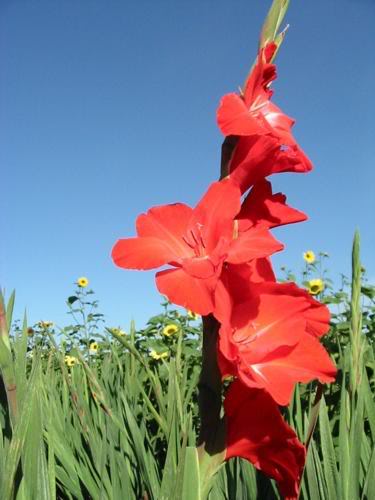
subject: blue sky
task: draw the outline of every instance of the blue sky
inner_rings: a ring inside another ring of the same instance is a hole
[[[110,259],[111,247],[118,237],[133,236],[135,216],[154,205],[179,201],[194,205],[218,174],[221,138],[214,116],[220,97],[241,85],[256,54],[258,34],[270,2],[262,0],[171,1],[105,1],[1,0],[0,9],[0,158],[2,171],[1,218],[1,287],[17,292],[17,317],[27,307],[30,323],[43,319],[67,325],[65,298],[72,293],[74,280],[87,275],[110,325],[127,327],[131,318],[141,327],[149,316],[159,312],[160,297],[154,285],[154,273],[127,271],[115,268]],[[283,264],[299,270],[302,266],[301,253],[307,249],[328,251],[332,276],[349,273],[351,240],[356,226],[361,230],[363,262],[371,278],[375,279],[374,123],[375,103],[373,92],[375,77],[374,40],[375,2],[368,0],[319,0],[312,2],[292,1],[286,18],[290,28],[277,60],[278,72],[274,100],[286,113],[296,118],[295,135],[316,167],[309,175],[285,174],[271,177],[275,190],[284,191],[291,205],[309,214],[309,222],[280,228],[275,235],[287,245],[285,251],[274,259],[276,270]]]

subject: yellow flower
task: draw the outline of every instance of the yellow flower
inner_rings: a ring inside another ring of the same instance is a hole
[[[38,324],[39,327],[43,329],[47,329],[53,327],[54,325],[54,323],[50,321],[40,321]]]
[[[65,364],[69,367],[73,367],[76,364],[77,360],[74,356],[66,355],[65,354],[64,362],[65,360]]]
[[[28,327],[27,330],[27,335],[29,336],[33,336],[34,334],[35,333],[33,328],[32,327]]]
[[[194,312],[190,310],[187,310],[187,315],[189,319],[196,320],[199,318],[199,315]]]
[[[323,291],[325,287],[323,280],[319,279],[313,279],[308,282],[308,292],[312,295],[316,295]]]
[[[89,345],[89,354],[94,355],[92,354],[97,354],[97,352],[99,348],[99,346],[97,342],[91,342]]]
[[[125,336],[127,335],[125,331],[124,331],[119,328],[112,328],[112,331],[116,334],[120,336]]]
[[[173,324],[168,324],[170,325],[166,325],[163,329],[163,335],[169,337],[176,333],[179,329],[177,325]]]
[[[309,264],[313,264],[314,263],[316,259],[315,254],[312,250],[309,250],[305,252],[304,251],[303,256],[304,260]]]
[[[77,279],[77,284],[80,288],[84,288],[88,286],[89,282],[89,280],[85,277],[81,277]]]
[[[155,350],[151,350],[150,353],[150,357],[151,357],[156,360],[164,359],[168,357],[169,355],[170,354],[166,351],[159,353],[158,354]]]

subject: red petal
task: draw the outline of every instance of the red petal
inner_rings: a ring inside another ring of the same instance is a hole
[[[316,336],[321,335],[323,331],[328,331],[329,325],[329,312],[327,307],[312,299],[306,291],[300,288],[293,283],[272,283],[268,282],[255,284],[249,283],[242,283],[242,293],[240,301],[235,302],[230,324],[237,329],[236,335],[249,336],[250,332],[260,340],[260,333],[270,335],[273,331],[277,332],[281,340],[291,338],[292,332],[288,332],[290,321],[294,321],[299,318],[303,319],[304,328],[297,336],[305,332],[311,334],[314,330]],[[228,292],[232,294],[232,287]],[[228,286],[233,286],[230,282]],[[287,345],[281,343],[277,345]]]
[[[272,194],[271,182],[263,179],[254,185],[250,193],[246,198],[241,208],[238,218],[240,231],[245,231],[253,226],[260,226],[268,228],[276,227],[282,225],[299,222],[308,219],[305,214],[286,205],[286,198],[282,193]]]
[[[222,238],[232,239],[233,231],[233,220],[240,210],[241,204],[241,194],[238,186],[229,179],[218,182],[212,183],[208,190],[194,210],[189,225],[192,231],[196,231],[197,226],[200,228],[206,253],[208,254],[214,251]]]
[[[306,451],[294,432],[284,421],[276,404],[266,392],[254,389],[249,389],[236,380],[231,385],[227,393],[224,404],[226,416],[226,437],[227,445],[226,460],[238,456],[248,460],[258,469],[276,480],[282,495],[291,499],[297,499],[305,461]]]
[[[214,316],[222,323],[228,321],[232,313],[233,303],[240,303],[245,297],[250,284],[267,281],[275,282],[276,280],[270,261],[265,257],[260,259],[255,259],[248,263],[240,264],[227,264],[223,269],[219,281],[215,290],[215,305]]]
[[[259,259],[255,259],[248,264],[251,270],[251,282],[255,283],[267,281],[275,282],[276,278],[269,258],[260,258]]]
[[[182,269],[170,269],[156,273],[156,285],[161,294],[166,295],[171,302],[193,311],[201,315],[206,315],[211,313],[214,308],[213,298],[215,285],[217,280],[207,280],[191,277]]]
[[[220,129],[225,136],[232,135],[246,136],[253,135],[263,135],[269,133],[269,131],[264,125],[264,121],[257,118],[254,114],[250,112],[243,99],[235,93],[231,93],[224,96],[221,100],[217,113],[217,122]]]
[[[306,331],[311,334],[317,337],[320,337],[328,333],[329,329],[330,313],[328,308],[324,305],[315,300],[310,296],[311,306],[305,313],[305,317],[307,320],[307,324]]]
[[[192,208],[180,203],[168,205],[153,207],[145,214],[141,214],[137,219],[137,232],[139,236],[146,237],[153,237],[158,238],[173,251],[175,256],[186,257],[193,255],[193,253],[186,243],[182,240],[186,231],[188,223],[193,212]]]
[[[312,164],[297,145],[283,147],[281,141],[270,136],[263,136],[259,138],[251,137],[241,137],[238,142],[233,155],[230,165],[230,176],[240,187],[242,192],[244,192],[258,181],[274,173],[287,172],[306,172],[312,169]]]
[[[312,335],[317,337],[321,337],[329,331],[330,313],[328,307],[316,300],[305,290],[300,288],[294,283],[285,283],[283,284],[277,284],[275,288],[272,284],[264,285],[264,291],[267,287],[269,293],[286,294],[298,298],[303,299],[304,301],[303,315],[306,321],[306,331]]]
[[[208,257],[202,257],[200,258],[195,258],[187,259],[182,262],[182,266],[184,270],[191,276],[195,278],[210,278],[216,276],[216,269],[214,265]]]
[[[257,60],[245,85],[244,99],[248,107],[263,104],[272,96],[272,92],[269,87],[272,81],[276,79],[276,66],[269,63],[272,56],[272,49],[270,46],[268,49],[260,51],[258,55]]]
[[[233,341],[236,342],[243,353],[256,345],[258,356],[267,354],[280,346],[291,345],[295,345],[300,339],[305,332],[305,328],[306,322],[301,313],[301,302],[286,296],[281,296],[257,295],[255,292],[252,299],[235,306],[232,314],[231,325],[235,330],[233,334]]]
[[[241,296],[237,293],[231,294],[235,280],[226,280],[225,287],[221,284],[216,288],[218,297],[216,306],[221,323],[219,348],[226,361],[221,360],[220,365],[228,372],[228,362],[232,362],[232,374],[237,375],[250,387],[266,388],[279,404],[288,404],[295,383],[311,381],[316,378],[325,382],[333,381],[336,370],[328,355],[316,338],[317,334],[327,329],[328,321],[327,308],[306,296],[306,292],[291,284],[264,283],[254,284],[241,282]]]
[[[265,60],[268,64],[270,62],[274,55],[277,49],[277,44],[273,42],[269,42],[264,48],[264,52]]]
[[[234,265],[228,265],[229,269],[224,267],[220,278],[215,289],[215,304],[214,315],[217,320],[221,323],[227,322],[231,315],[233,307],[233,303],[236,298],[231,292],[233,285],[233,290],[237,291],[240,296],[242,285],[247,285],[247,281],[245,277],[243,280],[240,273],[231,272],[231,269],[239,267]],[[236,283],[232,283],[235,279]],[[234,277],[234,280],[230,279]],[[230,284],[227,282],[230,281]]]
[[[239,234],[238,238],[233,240],[228,250],[228,255],[226,259],[227,263],[237,264],[244,263],[256,258],[266,257],[274,253],[283,249],[283,245],[275,239],[267,229],[259,228],[261,229],[252,229],[252,228],[247,231]]]
[[[152,237],[137,238],[131,238],[118,240],[112,250],[112,259],[117,266],[128,269],[133,269],[146,270],[156,268],[174,260],[175,255],[172,249],[162,241],[160,239]]]
[[[246,375],[246,379],[252,387],[257,387],[265,389],[279,405],[289,405],[296,382],[306,383],[316,379],[323,383],[329,383],[334,381],[336,376],[336,369],[331,359],[323,347],[316,339],[309,335],[305,335],[295,347],[284,346],[276,350],[257,362],[252,363],[250,367],[245,367]],[[241,376],[242,366],[238,370],[241,378],[245,382],[244,377]],[[253,346],[253,350],[257,351],[256,341]]]
[[[274,134],[281,139],[284,144],[295,144],[295,141],[290,130],[296,121],[282,112],[281,109],[271,102],[268,102],[262,109],[265,119],[272,128]]]

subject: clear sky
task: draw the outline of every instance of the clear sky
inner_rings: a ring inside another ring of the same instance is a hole
[[[160,297],[154,285],[154,272],[123,271],[112,264],[109,251],[117,238],[134,235],[135,216],[154,205],[179,201],[195,205],[211,181],[218,178],[221,138],[214,116],[220,97],[241,85],[255,56],[259,31],[270,2],[263,0],[140,0],[136,1],[92,0],[0,0],[0,51],[1,273],[1,286],[17,292],[17,316],[27,307],[30,323],[43,319],[68,324],[65,301],[78,277],[87,275],[110,325],[127,327],[132,317],[140,327],[150,315],[159,313]],[[307,249],[328,251],[332,276],[349,272],[351,239],[356,226],[361,232],[363,261],[371,278],[375,279],[374,122],[375,44],[374,40],[375,4],[374,0],[292,0],[286,21],[291,25],[277,60],[278,72],[274,100],[286,113],[296,118],[295,135],[316,168],[309,175],[283,174],[272,177],[274,189],[284,191],[291,205],[308,213],[310,221],[280,229],[275,235],[287,245],[285,251],[274,259],[276,270],[283,264],[299,269],[302,265],[301,253]]]

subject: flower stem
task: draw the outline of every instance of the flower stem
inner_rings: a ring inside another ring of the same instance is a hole
[[[199,384],[199,396],[198,401],[201,427],[198,439],[198,450],[200,485],[200,500],[206,500],[211,489],[214,476],[221,466],[225,459],[226,450],[225,429],[225,420],[221,417],[222,399],[222,387],[221,376],[217,360],[217,347],[218,335],[220,324],[211,314],[203,317],[202,369]]]
[[[222,384],[220,372],[217,361],[217,348],[218,332],[220,324],[212,315],[203,317],[202,367],[198,386],[199,390],[199,395],[198,399],[199,403],[200,422],[201,426],[198,441],[198,446],[203,447],[208,451],[214,444],[215,439],[220,421]]]
[[[232,160],[233,153],[238,141],[238,136],[227,136],[223,142],[221,150],[221,163],[220,180],[221,180],[228,176],[230,172],[229,169],[231,158]]]
[[[218,335],[220,324],[212,315],[207,315],[202,318],[203,324],[202,365],[198,387],[199,391],[198,402],[199,400],[200,432],[198,439],[198,444],[200,459],[203,459],[204,452],[213,455],[224,452],[225,448],[224,422],[221,418],[222,396],[222,387],[221,376],[217,360],[217,349]],[[238,137],[234,136],[229,136],[225,138],[222,146],[221,155],[220,179],[223,179],[229,175],[229,166],[233,153],[238,141]]]

